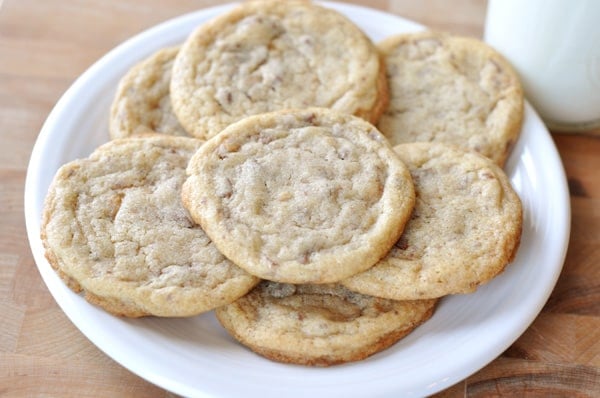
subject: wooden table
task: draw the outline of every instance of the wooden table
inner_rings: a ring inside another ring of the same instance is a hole
[[[103,1],[91,0],[4,0],[0,0],[0,130],[2,140],[0,155],[0,324],[0,396],[126,396],[130,397],[173,396],[124,369],[100,351],[77,330],[59,308],[42,281],[33,260],[26,237],[23,212],[23,188],[29,155],[44,120],[60,96],[81,73],[103,54],[127,38],[157,23],[178,15],[218,3],[211,0],[155,2],[136,0]],[[480,371],[439,394],[439,396],[600,396],[600,177],[600,138],[573,134],[553,134],[569,179],[572,209],[572,234],[564,270],[547,304],[529,329],[504,353]],[[358,1],[352,2],[367,4],[414,20],[440,30],[481,37],[486,7],[486,0],[426,1],[398,0]]]

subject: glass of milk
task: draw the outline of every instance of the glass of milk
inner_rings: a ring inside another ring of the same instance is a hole
[[[550,129],[558,131],[592,131],[600,128],[600,0],[489,0],[485,25],[484,40],[507,58],[521,77],[526,96]]]

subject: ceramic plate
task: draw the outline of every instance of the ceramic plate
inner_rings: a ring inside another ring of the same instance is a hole
[[[534,110],[527,104],[522,134],[505,169],[524,204],[524,227],[521,246],[515,261],[504,273],[472,294],[444,298],[430,320],[392,347],[361,362],[327,368],[312,368],[274,363],[264,359],[235,343],[219,325],[212,312],[187,319],[124,319],[107,314],[68,289],[57,276],[44,258],[39,232],[43,200],[55,172],[64,163],[90,154],[94,148],[108,140],[107,131],[109,108],[119,79],[134,63],[163,47],[181,43],[192,29],[201,23],[227,10],[230,5],[202,10],[165,22],[130,39],[107,54],[86,71],[66,92],[49,115],[40,133],[32,153],[27,175],[25,197],[26,224],[32,252],[46,285],[64,312],[87,338],[118,363],[154,384],[181,395],[207,397],[271,397],[340,396],[347,397],[420,396],[432,394],[464,379],[497,357],[524,332],[542,308],[554,286],[564,260],[570,228],[569,196],[562,164],[548,132]],[[347,15],[376,41],[393,34],[422,29],[420,25],[392,15],[356,6],[328,3],[332,7]]]

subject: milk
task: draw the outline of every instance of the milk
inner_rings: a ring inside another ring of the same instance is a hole
[[[506,57],[519,73],[528,99],[550,128],[561,130],[590,130],[600,127],[600,0],[489,0],[485,27],[484,40]]]

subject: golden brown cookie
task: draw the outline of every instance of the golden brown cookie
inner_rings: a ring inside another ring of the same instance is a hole
[[[340,285],[335,284],[317,285],[297,285],[263,281],[248,294],[231,304],[216,309],[217,318],[229,333],[242,344],[264,357],[281,362],[315,366],[326,366],[360,360],[388,348],[428,319],[432,314],[437,300],[399,301],[377,298],[352,292]]]
[[[46,198],[41,229],[41,235],[49,263],[73,290],[83,292],[88,300],[112,313],[133,317],[148,315],[167,316],[187,316],[197,314],[231,302],[249,290],[260,281],[236,266],[220,254],[200,227],[193,222],[180,200],[180,189],[185,177],[185,168],[189,159],[203,142],[190,138],[155,135],[136,138],[114,140],[98,148],[88,158],[73,161],[60,168],[55,176]]]
[[[196,222],[200,223],[222,253],[248,272],[265,279],[291,283],[325,283],[334,282],[369,268],[385,254],[397,240],[413,207],[414,201],[413,184],[408,170],[374,126],[360,118],[320,108],[276,112],[252,116],[231,125],[200,148],[188,165],[189,176],[182,190],[184,204]]]
[[[316,5],[308,1],[267,1],[242,2],[237,8],[202,25],[187,38],[175,60],[171,88],[173,107],[180,121],[192,135],[202,138],[212,137],[228,125],[248,115],[293,108],[326,107],[359,116],[376,123],[387,102],[387,86],[384,68],[375,46],[361,30],[344,16],[334,10]]]
[[[455,144],[467,149],[476,151],[492,159],[502,167],[520,132],[523,115],[523,92],[517,74],[504,58],[485,43],[473,38],[458,37],[436,32],[427,31],[394,36],[386,39],[378,45],[386,64],[390,96],[389,107],[376,125],[390,140],[393,145],[410,142],[429,141]]]
[[[413,143],[396,146],[395,150],[410,169],[415,186],[416,202],[412,216],[402,235],[387,256],[370,269],[341,282],[345,286],[358,292],[399,300],[434,298],[450,294],[471,292],[500,273],[512,261],[519,246],[522,226],[522,209],[520,199],[511,186],[507,176],[493,161],[474,152],[466,152],[458,147],[435,143]]]
[[[190,136],[180,124],[172,109],[169,88],[173,62],[180,47],[172,47],[160,50],[131,68],[125,76],[120,80],[115,97],[111,106],[109,129],[111,139],[123,138],[135,135],[151,133],[157,133],[180,136]]]

